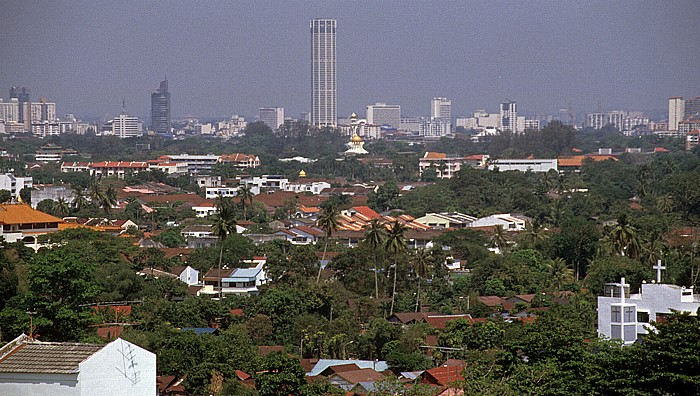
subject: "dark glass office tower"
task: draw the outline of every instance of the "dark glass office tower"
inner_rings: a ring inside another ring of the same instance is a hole
[[[170,92],[168,90],[168,82],[167,79],[160,82],[160,86],[158,90],[151,94],[151,125],[154,132],[162,134],[167,134],[171,132]]]
[[[24,103],[30,102],[30,96],[29,89],[22,87],[21,89],[18,87],[10,87],[10,98],[16,98],[18,101],[18,122],[25,123],[25,107]],[[28,112],[27,117],[31,117],[31,106],[30,104]]]

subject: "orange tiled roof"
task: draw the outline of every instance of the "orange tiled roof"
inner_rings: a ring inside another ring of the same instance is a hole
[[[447,158],[447,155],[445,153],[433,152],[426,152],[423,158],[428,159],[443,159]]]
[[[558,166],[563,167],[580,167],[583,165],[583,161],[587,158],[591,158],[595,162],[599,161],[603,161],[611,159],[617,162],[617,158],[611,155],[576,155],[578,156],[560,157],[558,159]]]
[[[63,223],[62,219],[50,215],[34,209],[30,206],[25,204],[0,204],[0,224],[17,224],[40,223]]]

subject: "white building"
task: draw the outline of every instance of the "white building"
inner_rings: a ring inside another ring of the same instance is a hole
[[[496,160],[492,160],[488,165],[489,170],[509,171],[513,170],[525,172],[527,171],[536,172],[547,172],[550,170],[558,171],[558,166],[557,159],[500,159]]]
[[[310,20],[311,45],[311,125],[325,127],[335,127],[337,123],[337,111],[336,34],[337,21],[333,19],[326,19],[321,18]]]
[[[268,127],[274,131],[278,129],[280,125],[284,124],[284,108],[280,107],[265,107],[259,109],[258,114],[259,120],[266,124]]]
[[[218,211],[216,205],[212,203],[203,203],[205,204],[195,205],[197,206],[192,206],[192,210],[196,213],[196,217],[204,218],[205,217],[211,216],[217,213]]]
[[[525,118],[523,122],[523,131],[530,131],[528,130],[539,131],[540,129],[540,120],[536,119],[531,119]]]
[[[388,125],[397,128],[401,127],[401,110],[400,105],[389,105],[385,103],[374,103],[376,104],[367,106],[366,111],[366,115],[367,123],[371,125]]]
[[[500,104],[500,125],[501,131],[507,131],[513,133],[518,133],[522,131],[518,127],[517,105],[518,104],[514,101],[505,100],[507,101]]]
[[[441,97],[436,97],[431,100],[431,118],[441,118],[446,119],[451,121],[452,117],[452,110],[451,100],[447,98]]]
[[[299,193],[310,192],[315,195],[321,194],[321,191],[327,188],[331,188],[331,184],[326,182],[318,181],[311,182],[307,182],[301,179],[296,182],[291,182],[286,186],[285,191],[289,191]]]
[[[434,118],[430,119],[422,119],[419,128],[419,135],[421,136],[444,137],[451,133],[451,122],[449,119],[441,118]]]
[[[214,129],[211,123],[206,123],[204,124],[198,123],[193,126],[193,132],[198,135],[210,135],[214,133]]]
[[[282,175],[263,175],[260,177],[254,177],[242,179],[240,182],[241,185],[245,185],[250,188],[253,193],[257,195],[264,190],[285,190],[290,181]]]
[[[8,173],[0,176],[0,190],[6,190],[10,192],[13,199],[17,199],[20,191],[24,188],[33,188],[33,181],[32,177],[17,177],[12,174]]]
[[[122,113],[113,119],[111,124],[112,126],[112,134],[118,137],[122,138],[126,138],[142,136],[142,132],[138,117],[127,115],[129,114]]]
[[[39,137],[56,136],[61,133],[61,127],[58,122],[46,121],[41,121],[37,122],[32,122],[31,129],[32,134]]]
[[[219,162],[221,157],[213,154],[203,155],[176,154],[174,155],[167,155],[159,158],[167,161],[179,163],[187,163],[189,174],[195,174],[204,171],[209,171]]]
[[[525,230],[526,220],[510,214],[496,214],[493,215],[477,219],[470,223],[469,223],[467,227],[489,227],[502,226],[505,231],[520,231]]]
[[[150,396],[157,396],[156,375],[156,355],[138,346],[120,338],[105,345],[74,343],[44,342],[36,341],[25,335],[21,335],[0,349],[0,394],[5,395],[62,396],[92,396],[96,395],[125,396],[139,395]]]
[[[215,199],[219,197],[234,197],[238,195],[239,187],[207,187],[205,191],[205,199]]]
[[[625,278],[621,279],[620,283],[610,283],[605,286],[604,295],[598,297],[598,333],[599,337],[622,340],[625,345],[633,344],[640,336],[647,334],[655,328],[649,323],[653,321],[662,323],[673,311],[688,312],[694,315],[700,307],[700,296],[693,293],[693,289],[667,284],[660,283],[660,270],[666,268],[657,264],[657,283],[642,283],[640,293],[630,295],[629,284],[625,284]]]
[[[218,134],[224,137],[229,137],[238,136],[242,134],[245,130],[247,126],[247,122],[243,116],[233,115],[230,120],[219,122],[216,123],[216,129]]]
[[[0,120],[7,122],[19,122],[19,104],[17,98],[13,98],[8,102],[4,102],[0,97]]]
[[[678,131],[678,123],[684,119],[685,115],[685,100],[681,97],[670,97],[669,100],[669,113],[668,120],[669,118],[668,127],[668,131]]]

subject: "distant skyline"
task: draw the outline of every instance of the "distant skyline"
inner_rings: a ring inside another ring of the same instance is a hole
[[[59,1],[49,2],[1,1],[0,6],[0,50],[0,97],[7,99],[11,85],[30,87],[32,100],[44,97],[56,103],[59,117],[69,112],[85,118],[119,114],[123,98],[128,112],[147,120],[150,112],[150,95],[167,75],[174,118],[189,115],[205,117],[239,114],[254,118],[259,107],[284,107],[287,117],[310,111],[310,51],[309,20],[316,18],[337,19],[337,81],[338,117],[365,113],[365,106],[378,102],[401,105],[403,115],[429,115],[432,97],[451,98],[453,117],[469,114],[478,108],[497,113],[499,103],[507,99],[517,101],[519,114],[553,114],[570,104],[578,114],[599,110],[664,110],[670,96],[700,96],[700,7],[697,1],[689,1],[595,2],[527,1],[518,2],[406,1],[331,2],[327,1],[261,2],[254,1],[189,3],[152,1],[92,2]]]

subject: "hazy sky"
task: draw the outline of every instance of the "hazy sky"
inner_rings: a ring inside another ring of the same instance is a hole
[[[296,116],[310,107],[310,18],[331,17],[338,19],[338,114],[364,113],[366,105],[379,101],[400,104],[404,115],[429,115],[429,100],[436,95],[452,98],[455,117],[481,108],[495,112],[499,102],[507,98],[517,101],[520,114],[549,114],[571,104],[575,111],[665,109],[668,96],[700,96],[700,1],[686,1],[418,1],[225,1],[221,2],[99,1],[0,1],[0,97],[8,98],[10,85],[29,86],[33,100],[44,97],[57,103],[59,116],[71,112],[81,116],[99,116],[118,113],[124,98],[129,112],[144,117],[150,112],[150,94],[166,74],[170,82],[173,115],[255,115],[259,106],[284,106],[287,115]]]

